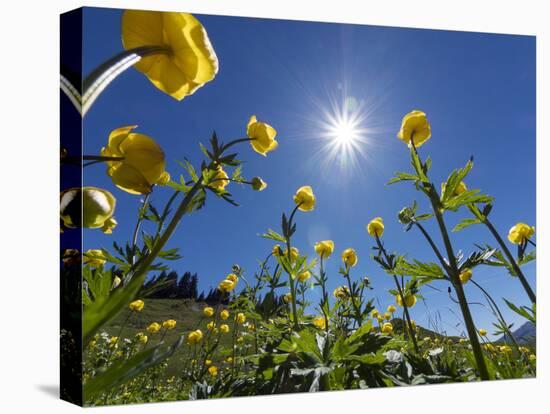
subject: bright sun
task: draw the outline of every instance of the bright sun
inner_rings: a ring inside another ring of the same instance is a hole
[[[362,107],[355,98],[347,96],[341,102],[333,101],[330,102],[330,107],[322,111],[324,115],[320,122],[321,128],[320,137],[324,142],[320,155],[324,163],[330,164],[335,163],[345,172],[351,173],[355,170],[360,169],[362,163],[360,159],[365,157],[366,149],[369,143],[368,137],[370,130],[367,126],[367,117]]]
[[[346,146],[353,143],[359,136],[359,130],[355,124],[350,120],[346,119],[342,119],[337,121],[330,129],[332,130],[329,132],[332,136],[331,138],[339,145]]]

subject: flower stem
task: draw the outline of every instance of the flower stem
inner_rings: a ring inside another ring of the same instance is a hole
[[[419,354],[419,350],[412,324],[408,307],[406,303],[405,298],[402,287],[394,273],[392,276],[397,287],[399,296],[400,296],[404,311],[406,321],[406,325],[408,329],[410,338],[411,338],[415,352]],[[378,235],[375,236],[377,244],[380,250],[383,254],[389,266],[390,262],[388,255],[379,238]]]
[[[460,281],[458,267],[452,246],[444,220],[438,205],[434,200],[432,195],[430,198],[434,212],[446,249],[450,266],[450,273],[451,283],[454,287],[467,330],[475,359],[482,380],[489,380],[490,378],[473,320],[467,301],[463,287]]]

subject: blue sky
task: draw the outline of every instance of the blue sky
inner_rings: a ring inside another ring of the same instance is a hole
[[[472,154],[476,164],[466,183],[471,188],[477,188],[497,198],[490,218],[503,235],[519,220],[535,226],[535,37],[198,15],[208,33],[221,65],[216,79],[179,103],[155,88],[142,74],[131,68],[112,83],[85,117],[84,152],[88,155],[98,154],[112,129],[137,123],[139,132],[153,136],[166,152],[167,169],[175,178],[182,172],[176,161],[186,157],[197,166],[201,158],[198,142],[206,143],[214,129],[223,142],[245,136],[246,124],[252,114],[277,128],[279,148],[264,158],[245,144],[238,148],[246,177],[261,176],[269,185],[262,193],[232,183],[228,188],[240,206],[236,208],[210,195],[205,209],[184,218],[168,247],[179,247],[184,259],[170,263],[177,272],[198,272],[201,290],[216,285],[238,262],[249,277],[258,269],[257,261],[269,254],[273,243],[258,236],[269,228],[279,229],[281,212],[293,209],[292,194],[302,185],[312,185],[318,201],[314,212],[297,214],[297,234],[293,243],[304,253],[312,255],[314,242],[332,238],[337,250],[327,263],[330,290],[344,282],[338,272],[341,251],[352,246],[358,251],[359,265],[353,269],[352,277],[369,276],[375,288],[372,292],[382,310],[393,301],[387,290],[393,287],[391,278],[383,273],[370,258],[372,242],[364,227],[373,217],[382,216],[387,227],[383,238],[387,248],[424,261],[437,261],[419,232],[404,233],[396,218],[398,210],[416,200],[425,212],[429,211],[426,200],[408,184],[385,185],[396,171],[409,171],[408,148],[395,137],[403,115],[413,109],[426,111],[432,126],[432,139],[420,149],[421,157],[433,157],[431,176],[436,184],[444,180],[452,169],[463,165]],[[86,74],[105,60],[122,50],[120,35],[121,10],[87,8],[84,14],[84,70]],[[353,162],[341,163],[340,158],[328,159],[326,149],[330,142],[323,134],[328,111],[350,97],[365,116],[362,122],[363,140]],[[85,184],[106,188],[116,196],[118,227],[111,237],[90,229],[84,232],[85,248],[111,248],[112,242],[130,239],[140,198],[116,189],[100,164],[84,169]],[[460,311],[446,296],[446,283],[436,284],[443,294],[424,287],[425,301],[412,308],[412,318],[426,327],[439,313],[443,321],[439,328],[453,335],[462,330]],[[529,302],[519,282],[497,267],[477,268],[473,277],[498,299],[505,297],[520,305]],[[470,253],[475,242],[496,244],[483,226],[477,226],[452,235],[455,249]],[[484,307],[472,306],[477,326],[491,329],[492,316]],[[171,191],[161,188],[153,194],[153,203],[160,207]],[[445,216],[450,227],[468,214],[465,210]],[[482,300],[475,287],[471,283],[465,287],[470,301]],[[523,322],[500,303],[506,317],[518,327]],[[535,287],[535,264],[524,267],[531,285]],[[441,240],[433,222],[426,225],[438,244]],[[313,290],[309,298],[315,301],[320,292]]]

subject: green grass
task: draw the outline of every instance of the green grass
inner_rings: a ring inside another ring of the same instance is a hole
[[[208,305],[204,303],[200,303],[187,299],[145,299],[145,306],[141,312],[134,313],[127,309],[121,312],[104,330],[113,336],[118,336],[123,324],[127,320],[119,339],[132,338],[139,332],[145,333],[149,338],[148,346],[157,345],[163,336],[164,329],[153,335],[146,333],[146,327],[154,321],[160,324],[164,321],[170,319],[176,320],[177,324],[175,328],[166,332],[163,341],[167,346],[178,340],[181,335],[187,336],[190,330],[200,329],[206,334],[206,324],[212,319],[203,316],[202,309]],[[177,375],[179,366],[185,356],[181,348],[168,362],[168,367],[166,371],[166,376]],[[231,346],[231,333],[222,336],[220,343],[223,347]],[[231,318],[225,322],[233,329]],[[184,344],[182,348],[188,346]]]

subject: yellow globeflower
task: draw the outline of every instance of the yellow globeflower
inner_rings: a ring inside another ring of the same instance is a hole
[[[219,283],[218,288],[221,291],[227,293],[231,292],[235,287],[236,286],[234,282],[232,280],[226,279]]]
[[[318,316],[314,318],[312,322],[318,328],[322,330],[326,329],[326,321],[324,316]]]
[[[291,262],[295,262],[297,259],[299,255],[299,251],[297,248],[293,247],[291,247],[290,252],[290,260]],[[286,248],[283,252],[283,256],[286,257],[288,256],[288,251]]]
[[[357,254],[353,248],[348,248],[343,251],[342,256],[342,260],[345,265],[350,267],[354,267],[357,264],[358,260]]]
[[[371,311],[371,317],[374,318],[378,318],[379,314],[379,311],[376,309],[375,309]]]
[[[117,288],[121,283],[122,281],[120,277],[119,276],[115,276],[113,279],[113,283],[112,288],[113,289]]]
[[[519,222],[510,229],[508,236],[509,241],[515,244],[519,244],[523,243],[534,235],[535,231],[535,227],[526,224],[521,222]]]
[[[382,236],[384,232],[384,226],[383,221],[381,217],[376,217],[368,223],[367,228],[367,233],[373,237],[382,237]]]
[[[472,270],[468,268],[466,268],[460,273],[459,277],[460,281],[462,284],[466,284],[471,278],[473,274]]]
[[[261,177],[255,177],[251,179],[251,186],[253,190],[258,191],[263,191],[266,187],[267,189],[267,183],[262,180]]]
[[[193,331],[188,334],[188,343],[191,344],[195,344],[201,341],[203,337],[203,334],[201,330],[198,329]]]
[[[410,294],[405,294],[404,297],[406,306],[409,308],[413,307],[416,303],[418,298],[414,295]],[[401,299],[401,295],[397,293],[396,298],[397,305],[403,307],[403,303]]]
[[[247,135],[251,140],[250,142],[253,149],[258,153],[264,156],[269,152],[274,150],[278,147],[278,143],[275,139],[277,132],[273,127],[263,122],[258,121],[255,115],[252,115],[249,120],[247,127]]]
[[[90,228],[102,228],[109,219],[111,219],[115,211],[116,201],[115,197],[108,191],[100,188],[92,187],[85,187],[81,188],[71,188],[60,193],[60,217],[65,227],[70,228],[77,228],[81,227]]]
[[[218,72],[218,60],[205,30],[201,24],[193,15],[185,13],[126,10],[122,18],[122,42],[126,50],[144,46],[157,46],[165,48],[168,52],[142,58],[134,67],[141,72],[159,89],[178,100],[192,94],[206,83],[212,80]]]
[[[485,336],[487,335],[487,331],[484,329],[482,328],[478,330],[479,335],[481,336]]]
[[[223,320],[227,320],[229,318],[229,314],[230,315],[228,310],[225,309],[220,312],[220,318]]]
[[[135,312],[139,312],[144,308],[144,304],[145,305],[143,300],[136,300],[132,302],[129,305],[130,310]]]
[[[333,294],[334,297],[338,299],[343,300],[349,297],[350,296],[350,292],[348,287],[346,286],[338,286],[338,287],[334,289]]]
[[[390,313],[394,313],[396,311],[396,307],[393,305],[389,305],[387,309],[388,312]]]
[[[297,278],[300,282],[304,282],[311,278],[311,274],[310,272],[306,270],[298,274]]]
[[[283,300],[285,303],[289,303],[290,302],[292,298],[292,294],[290,293],[286,293],[283,297]]]
[[[295,204],[299,205],[298,209],[305,212],[313,210],[315,205],[316,199],[313,193],[312,186],[301,186],[296,192],[293,198]]]
[[[213,376],[217,376],[218,372],[218,368],[215,366],[210,366],[208,369],[209,374]]]
[[[529,359],[531,362],[535,362],[536,360],[536,356],[535,354],[531,354],[529,355]]]
[[[106,259],[104,255],[102,250],[98,249],[90,249],[85,252],[83,256],[83,260],[84,264],[87,264],[92,267],[100,267],[104,265],[106,263]]]
[[[105,221],[101,227],[101,230],[106,234],[112,234],[113,229],[117,226],[118,223],[114,217],[111,217]]]
[[[151,192],[153,185],[166,180],[165,169],[165,154],[159,145],[150,137],[146,135],[132,132],[137,126],[125,126],[114,130],[110,133],[107,146],[102,148],[101,155],[105,157],[116,157],[122,159],[118,160],[106,161],[108,166],[107,173],[112,179],[114,184],[121,189],[131,194],[147,194]]]
[[[246,321],[246,317],[244,313],[238,313],[236,317],[236,321],[238,324],[242,324]]]
[[[280,246],[278,244],[273,247],[272,252],[273,256],[277,256],[275,257],[281,256],[283,255],[283,251]]]
[[[314,247],[316,253],[322,258],[327,258],[333,253],[334,249],[334,242],[331,240],[323,240],[325,241],[320,241],[315,244]]]
[[[209,186],[215,189],[216,190],[220,191],[224,190],[226,186],[230,183],[229,177],[225,171],[223,170],[221,166],[218,166],[216,170],[215,169],[215,174],[213,175],[209,184]]]
[[[381,326],[381,332],[387,334],[391,334],[393,331],[393,325],[389,322],[385,323]]]
[[[221,333],[229,333],[230,328],[229,327],[227,324],[221,324],[219,328]]]
[[[230,280],[236,284],[237,284],[238,280],[239,280],[237,275],[236,275],[232,273],[230,274],[228,274],[226,278],[228,280]]]
[[[402,120],[401,128],[397,135],[399,139],[411,146],[411,139],[414,143],[415,147],[419,147],[427,141],[431,136],[431,127],[424,112],[418,110],[414,110],[407,114],[406,114]]]
[[[209,331],[211,331],[215,329],[216,325],[214,321],[210,321],[206,326]]]
[[[165,321],[164,321],[162,325],[166,330],[170,330],[175,328],[177,323],[176,320],[172,319],[170,319]]]
[[[208,317],[212,317],[214,314],[214,309],[211,307],[205,307],[203,310],[203,314]]]
[[[385,312],[384,315],[383,314],[385,320],[390,320],[391,318],[391,314],[389,312]]]
[[[159,323],[155,322],[154,322],[150,324],[146,329],[148,333],[153,334],[157,333],[161,328],[161,326]]]
[[[148,337],[144,333],[140,332],[135,336],[137,341],[145,345],[148,341]]]

